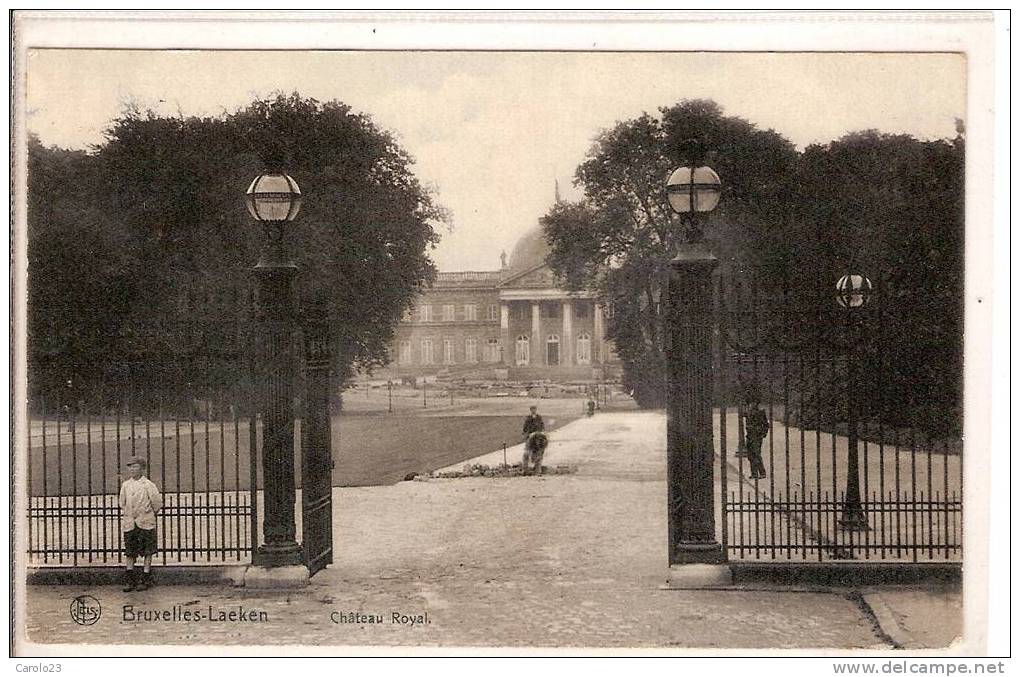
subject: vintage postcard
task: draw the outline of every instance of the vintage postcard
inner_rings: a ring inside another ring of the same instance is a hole
[[[14,417],[14,656],[351,653],[818,655],[988,655],[989,401],[992,272],[991,131],[992,14],[303,14],[14,12]]]

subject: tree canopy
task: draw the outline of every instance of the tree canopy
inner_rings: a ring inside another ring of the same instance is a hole
[[[64,374],[95,380],[102,378],[103,364],[136,359],[139,350],[154,349],[128,340],[144,327],[159,325],[163,331],[150,334],[172,343],[182,326],[202,333],[243,320],[262,235],[243,207],[243,195],[252,178],[276,165],[295,178],[303,192],[303,207],[287,238],[301,269],[296,284],[301,307],[316,319],[336,319],[338,372],[385,363],[395,324],[413,302],[419,288],[434,278],[435,268],[428,254],[438,240],[436,226],[445,218],[442,210],[411,171],[412,158],[368,117],[337,101],[321,102],[294,94],[255,100],[242,110],[213,117],[168,117],[135,108],[126,110],[107,130],[105,141],[87,153],[45,147],[33,139],[29,149],[29,296],[30,362],[37,380],[64,383]],[[82,364],[93,365],[90,375],[80,376]]]
[[[664,395],[660,297],[681,233],[666,201],[665,182],[672,169],[683,164],[680,149],[686,139],[698,139],[708,152],[704,161],[722,177],[723,191],[719,207],[704,220],[705,239],[720,261],[721,274],[756,278],[758,285],[801,305],[818,304],[824,322],[836,322],[832,291],[838,276],[852,271],[867,274],[882,292],[881,322],[864,337],[865,388],[884,378],[885,403],[873,402],[871,413],[896,423],[922,418],[930,431],[959,431],[962,370],[964,139],[921,141],[906,135],[891,135],[872,130],[851,133],[829,143],[809,146],[800,153],[781,135],[728,115],[712,101],[690,100],[618,123],[598,136],[574,177],[585,194],[578,203],[557,203],[541,221],[551,248],[549,263],[571,289],[591,289],[615,308],[606,330],[622,360],[625,380],[643,406],[662,406]],[[795,321],[785,331],[808,331]]]
[[[666,283],[670,262],[676,254],[681,234],[667,200],[665,182],[671,171],[681,164],[680,147],[689,138],[698,138],[709,151],[707,161],[725,179],[724,202],[707,218],[706,233],[717,255],[731,262],[768,249],[756,245],[770,237],[768,229],[760,226],[774,218],[798,157],[792,144],[774,131],[760,129],[744,119],[725,115],[716,103],[704,100],[689,100],[659,110],[659,117],[647,114],[617,124],[599,135],[576,173],[576,183],[585,190],[581,204],[558,204],[541,221],[551,247],[550,266],[574,289],[591,288],[614,305],[614,313],[607,326],[607,336],[614,341],[625,368],[624,377],[642,405],[661,406],[664,395],[660,308],[659,300]]]
[[[954,140],[921,141],[906,135],[890,135],[873,130],[849,134],[828,144],[807,147],[798,163],[798,219],[790,236],[816,245],[802,248],[793,262],[803,267],[817,261],[831,270],[856,270],[868,273],[880,294],[881,307],[872,310],[877,320],[862,339],[861,351],[866,359],[862,388],[885,393],[885,401],[867,398],[871,413],[900,426],[912,422],[935,434],[960,434],[962,423],[964,260],[964,175],[965,143],[961,132]]]

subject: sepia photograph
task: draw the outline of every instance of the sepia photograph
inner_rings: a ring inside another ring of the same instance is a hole
[[[989,462],[987,357],[971,358],[989,332],[979,257],[992,255],[988,181],[972,188],[990,168],[988,115],[974,113],[989,52],[947,48],[956,29],[992,35],[991,13],[915,14],[898,44],[895,14],[842,18],[880,25],[881,49],[826,40],[821,14],[785,30],[776,17],[757,17],[767,36],[791,30],[811,39],[751,43],[740,26],[695,15],[637,28],[620,17],[447,15],[447,35],[422,17],[344,15],[327,32],[273,42],[273,28],[317,20],[307,13],[14,13],[12,333],[12,656],[302,654],[328,647],[345,654],[411,653],[528,655],[717,652],[721,655],[985,655],[987,568]]]

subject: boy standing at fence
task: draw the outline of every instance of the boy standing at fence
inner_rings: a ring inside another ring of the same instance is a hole
[[[157,549],[156,524],[156,513],[162,506],[162,499],[159,490],[154,483],[145,476],[147,465],[145,460],[137,457],[129,460],[126,466],[128,477],[122,484],[120,492],[119,503],[122,513],[122,530],[124,539],[126,562],[126,585],[123,591],[145,590],[153,586],[151,567],[152,558]],[[137,557],[143,557],[143,571],[140,577],[134,567]]]

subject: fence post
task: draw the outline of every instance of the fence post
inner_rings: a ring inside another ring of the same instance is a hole
[[[858,321],[852,308],[848,303],[846,311],[846,322],[847,336],[846,359],[847,365],[845,394],[847,413],[847,434],[848,446],[846,491],[842,517],[839,521],[838,527],[847,532],[867,531],[869,527],[861,502],[859,462],[859,442],[857,424],[857,407],[858,389],[856,385],[856,368],[858,333]]]

